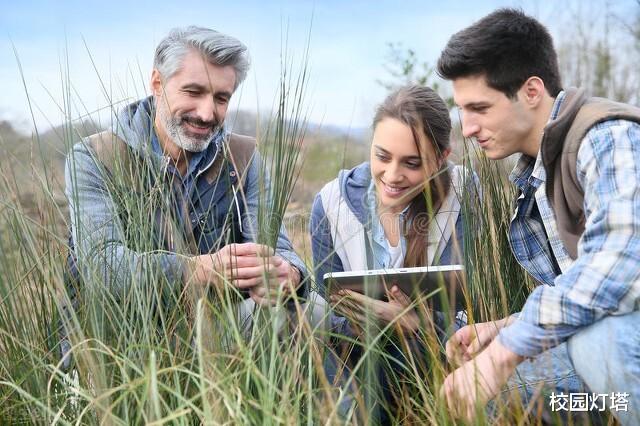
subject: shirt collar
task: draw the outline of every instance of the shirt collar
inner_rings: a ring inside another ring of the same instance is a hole
[[[542,164],[541,153],[539,149],[536,159],[524,154],[521,154],[509,177],[509,180],[520,188],[524,188],[527,183],[537,186],[546,179],[546,173]],[[554,101],[549,119],[547,124],[557,119],[562,105],[565,99],[565,92],[561,91]]]

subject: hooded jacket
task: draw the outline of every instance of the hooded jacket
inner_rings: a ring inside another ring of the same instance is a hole
[[[320,294],[325,296],[323,278],[326,273],[368,269],[380,269],[388,267],[385,259],[387,252],[379,247],[382,242],[370,237],[370,199],[368,192],[371,181],[370,163],[366,162],[350,170],[342,170],[336,179],[326,185],[314,199],[310,222],[310,229],[316,281]],[[425,248],[428,252],[429,263],[442,265],[460,263],[460,252],[463,247],[463,217],[457,197],[464,186],[464,168],[451,165],[452,187],[438,212],[429,227],[429,242]],[[367,258],[372,259],[372,265],[368,265]],[[371,244],[366,244],[368,238],[372,238]]]
[[[119,113],[112,132],[126,144],[131,161],[128,167],[138,176],[137,185],[114,178],[115,173],[105,169],[88,138],[76,144],[68,156],[65,171],[66,192],[70,209],[74,251],[85,282],[91,285],[105,285],[116,294],[124,292],[133,284],[149,279],[149,274],[179,288],[184,281],[187,260],[192,256],[213,253],[230,243],[255,242],[258,228],[259,181],[261,160],[256,150],[249,160],[242,180],[228,155],[230,143],[256,143],[250,138],[231,135],[222,128],[205,151],[192,157],[187,174],[183,178],[153,146],[157,138],[153,126],[153,98],[147,98],[127,106]],[[277,242],[276,253],[297,268],[303,280],[307,275],[305,265],[294,252],[282,226]],[[299,294],[306,295],[306,285],[301,285]],[[194,158],[198,159],[196,167],[192,170]]]

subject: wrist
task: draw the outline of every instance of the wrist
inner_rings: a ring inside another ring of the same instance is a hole
[[[493,360],[498,364],[509,368],[514,369],[523,361],[524,361],[525,357],[519,355],[508,348],[501,343],[499,339],[495,339],[489,346],[491,355]]]

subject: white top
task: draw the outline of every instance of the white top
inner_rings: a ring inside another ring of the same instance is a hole
[[[390,244],[387,239],[389,253],[391,257],[389,267],[392,268],[402,268],[404,261],[404,256],[401,243],[394,247]]]

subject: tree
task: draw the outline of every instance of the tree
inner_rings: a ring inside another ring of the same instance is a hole
[[[406,48],[399,42],[388,42],[387,49],[386,62],[383,67],[390,74],[391,80],[383,80],[377,79],[376,82],[389,91],[391,91],[401,86],[409,84],[416,84],[430,87],[438,93],[445,101],[449,107],[454,107],[453,99],[450,93],[446,91],[442,82],[435,73],[435,69],[428,62],[419,60],[415,50],[410,48]]]
[[[610,98],[618,101],[638,104],[640,100],[640,79],[636,70],[640,55],[640,1],[636,2],[635,13],[630,15],[628,10],[617,9],[608,1],[586,4],[582,2],[571,3],[564,18],[567,22],[563,27],[562,37],[558,37],[558,55],[564,87],[577,86],[584,88],[590,95]]]

